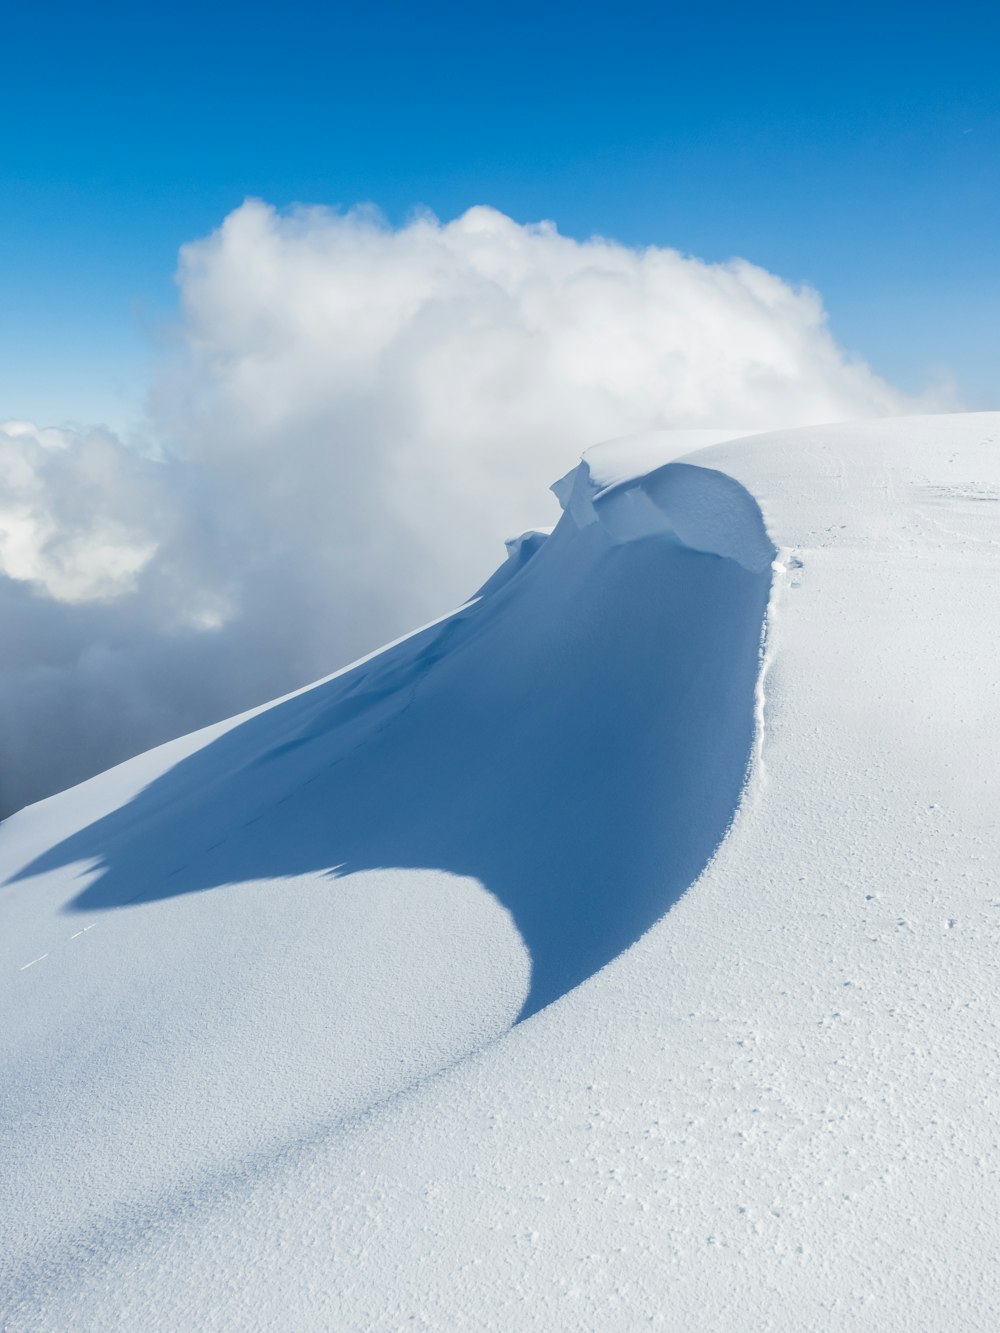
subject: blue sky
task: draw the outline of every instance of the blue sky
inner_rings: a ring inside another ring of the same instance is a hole
[[[822,291],[838,338],[907,389],[950,371],[969,406],[1000,406],[1000,77],[1000,9],[995,4],[857,5],[434,4],[218,3],[145,7],[132,3],[19,6],[6,14],[0,157],[0,414],[52,422],[104,418],[121,427],[138,411],[151,344],[173,308],[172,274],[178,245],[210,230],[248,194],[279,204],[375,202],[395,221],[420,204],[448,219],[475,203],[489,203],[523,222],[550,217],[570,236],[603,233],[629,243],[670,245],[714,261],[738,254]]]

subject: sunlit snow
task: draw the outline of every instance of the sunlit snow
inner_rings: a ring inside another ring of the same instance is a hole
[[[0,827],[2,1058],[0,1304],[9,1330],[136,1329],[862,1329],[996,1329],[1000,1316],[997,1126],[1000,1121],[1000,821],[1000,413],[842,424],[741,437],[659,433],[598,446],[555,488],[565,511],[557,529],[513,540],[507,564],[462,608],[360,663],[272,705],[158,749],[15,816]]]

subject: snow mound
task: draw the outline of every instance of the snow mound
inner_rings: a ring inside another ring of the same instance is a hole
[[[557,489],[565,509],[556,531],[515,540],[507,563],[468,605],[364,662],[268,707],[164,747],[19,815],[0,828],[3,1041],[0,1308],[15,1333],[111,1328],[616,1330],[994,1330],[1000,1323],[996,1126],[1000,1116],[1000,992],[996,989],[1000,855],[1000,414],[969,414],[681,441],[669,433],[601,445]]]
[[[6,972],[4,1049],[9,1170],[33,1195],[4,1251],[24,1287],[37,1262],[73,1265],[49,1241],[100,1227],[100,1219],[220,1173],[274,1160],[318,1131],[343,1122],[496,1039],[514,1023],[553,1003],[634,943],[698,877],[725,835],[743,790],[754,732],[754,691],[773,552],[753,498],[723,474],[679,464],[573,504],[553,534],[527,533],[508,544],[508,561],[473,602],[366,661],[260,711],[135,761],[13,818],[2,830]],[[581,463],[575,490],[589,495],[589,467]],[[54,1138],[62,1145],[56,1170],[46,1156]]]

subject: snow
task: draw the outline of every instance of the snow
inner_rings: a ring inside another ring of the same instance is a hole
[[[669,433],[600,445],[557,491],[567,512],[553,534],[524,534],[475,601],[385,651],[271,706],[162,748],[19,814],[0,827],[3,1034],[0,1308],[11,1331],[124,1328],[275,1329],[991,1329],[1000,1318],[998,1174],[1000,867],[1000,415],[972,413],[684,441]]]

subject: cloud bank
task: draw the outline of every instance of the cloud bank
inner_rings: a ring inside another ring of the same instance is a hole
[[[156,373],[141,449],[102,430],[68,433],[11,421],[0,436],[0,815],[150,746],[315,678],[461,601],[500,562],[504,536],[555,517],[545,489],[594,441],[650,427],[714,426],[771,427],[900,412],[911,404],[835,344],[818,297],[742,260],[710,265],[664,248],[631,249],[600,238],[578,243],[547,224],[525,226],[482,206],[445,225],[425,215],[395,230],[369,210],[297,209],[286,214],[249,200],[208,237],[182,248],[178,274],[182,311],[177,347]]]

